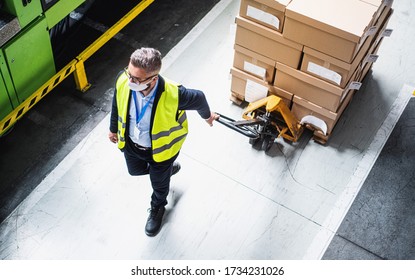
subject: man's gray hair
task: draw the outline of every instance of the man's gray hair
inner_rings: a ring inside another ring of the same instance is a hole
[[[146,72],[151,73],[155,73],[160,71],[162,63],[162,60],[161,53],[157,50],[153,48],[145,48],[143,47],[133,52],[130,58],[130,63],[135,67],[141,68],[145,70]]]

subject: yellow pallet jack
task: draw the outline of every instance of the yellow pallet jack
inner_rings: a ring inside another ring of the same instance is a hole
[[[242,116],[244,120],[236,121],[217,112],[219,116],[218,122],[235,131],[248,137],[250,145],[260,145],[261,150],[268,151],[272,146],[276,138],[281,137],[292,142],[297,142],[302,134],[305,127],[314,130],[319,130],[325,133],[327,126],[323,121],[310,115],[305,117],[300,121],[296,118],[282,99],[274,95],[269,96],[249,104],[244,110]]]

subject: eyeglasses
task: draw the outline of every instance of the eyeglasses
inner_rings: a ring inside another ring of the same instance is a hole
[[[153,75],[144,79],[145,80],[141,80],[137,77],[131,75],[128,70],[128,67],[126,67],[125,66],[124,71],[128,78],[130,80],[134,83],[139,84],[137,85],[142,84],[150,79],[151,79],[157,76],[158,74]]]

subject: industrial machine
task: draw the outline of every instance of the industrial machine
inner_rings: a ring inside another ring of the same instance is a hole
[[[53,44],[57,37],[57,27],[61,30],[61,26],[69,17],[70,13],[89,0],[0,0],[0,121],[4,118],[32,94],[36,90],[56,73]]]
[[[244,120],[236,121],[228,117],[218,113],[219,117],[218,122],[248,137],[250,145],[260,145],[261,150],[268,151],[272,146],[276,138],[281,137],[289,141],[294,142],[298,141],[303,132],[304,128],[308,128],[312,130],[317,130],[325,132],[327,129],[324,122],[315,117],[310,115],[298,120],[281,98],[274,95],[269,96],[249,104],[244,110],[242,116]]]

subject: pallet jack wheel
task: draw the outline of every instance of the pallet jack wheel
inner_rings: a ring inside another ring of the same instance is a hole
[[[249,138],[249,144],[253,145],[252,146],[256,145],[256,142],[257,144],[259,139],[257,138]]]
[[[274,142],[274,139],[270,136],[266,136],[263,140],[261,146],[261,150],[268,151],[272,146]]]

